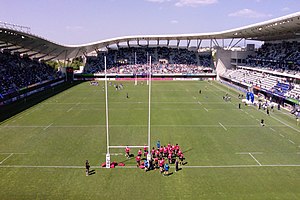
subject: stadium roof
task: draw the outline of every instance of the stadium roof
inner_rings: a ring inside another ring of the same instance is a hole
[[[187,41],[187,47],[189,47],[191,41],[197,41],[198,48],[200,47],[202,40],[212,40],[216,45],[218,44],[217,40],[222,39],[231,39],[230,46],[234,39],[242,39],[262,41],[288,40],[293,39],[300,39],[300,12],[298,12],[293,14],[251,25],[219,32],[205,33],[166,35],[148,35],[128,36],[109,39],[81,45],[64,45],[55,43],[41,37],[32,34],[27,31],[25,31],[19,26],[9,26],[5,23],[0,23],[0,49],[8,49],[13,52],[17,51],[22,54],[25,53],[32,58],[48,60],[53,59],[64,60],[80,56],[85,55],[96,50],[115,45],[119,47],[120,44],[127,44],[127,46],[135,45],[136,46],[146,46],[155,41],[156,45],[160,45],[162,41],[165,41],[164,45],[169,46],[169,41],[176,41],[178,47],[181,41]]]

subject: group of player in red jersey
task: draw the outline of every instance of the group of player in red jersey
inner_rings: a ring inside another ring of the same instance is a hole
[[[139,149],[135,158],[137,167],[145,169],[145,171],[160,169],[160,172],[165,174],[163,175],[168,175],[169,173],[169,165],[171,164],[175,164],[175,171],[177,172],[179,169],[179,164],[182,165],[184,164],[184,155],[180,148],[179,144],[174,145],[170,144],[163,146],[161,146],[159,140],[157,143],[157,148],[153,147],[152,148],[150,154],[151,152],[151,159],[147,161],[147,155],[149,154],[147,145],[144,148],[142,153],[142,149]],[[129,159],[130,155],[130,148],[126,146],[125,150],[125,154]]]

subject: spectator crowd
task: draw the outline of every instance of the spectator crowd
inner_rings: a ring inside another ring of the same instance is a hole
[[[254,56],[249,56],[246,60],[246,65],[248,66],[262,68],[279,72],[283,72],[295,75],[297,74],[300,75],[300,43],[295,41],[291,42],[284,41],[279,43],[266,43],[261,46],[258,50]]]
[[[146,66],[149,62],[151,55],[151,61],[153,65],[153,73],[202,73],[201,69],[206,68],[211,68],[213,64],[212,57],[210,52],[199,53],[199,52],[186,49],[177,48],[159,47],[142,47],[138,48],[132,47],[130,48],[110,49],[106,52],[99,52],[97,56],[88,56],[85,66],[84,73],[102,73],[104,70],[104,56],[106,56],[107,62],[107,69],[109,69],[110,73],[142,73],[146,70]]]
[[[198,74],[207,72],[205,67],[193,65],[177,64],[169,65],[163,64],[155,64],[151,66],[151,73],[154,74]],[[112,67],[107,70],[107,73],[112,74],[148,74],[149,72],[149,67],[148,65],[144,65],[138,64],[140,65],[123,65],[116,67]],[[103,69],[102,71],[97,72],[100,73],[104,73]],[[209,70],[207,71],[213,71],[211,70],[213,69]]]
[[[12,54],[6,51],[1,52],[0,50],[0,98],[3,98],[7,94],[15,92],[34,84],[36,84],[46,80],[52,80],[57,78],[58,76],[57,72],[53,68],[42,62],[36,61],[37,60],[32,60],[26,56],[22,57],[17,54]]]

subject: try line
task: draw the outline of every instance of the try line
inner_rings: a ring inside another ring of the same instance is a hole
[[[275,164],[271,165],[206,165],[200,166],[202,165],[186,166],[181,166],[179,167],[189,169],[206,168],[246,168],[271,167],[300,167],[300,164],[285,164],[287,165],[281,164]],[[0,165],[0,168],[43,168],[62,169],[85,169],[85,166],[44,166],[24,165]],[[118,166],[115,168],[122,169],[139,169],[135,166]],[[106,169],[106,168],[99,166],[91,166],[91,168],[98,169]],[[171,168],[175,168],[174,166],[170,166]]]

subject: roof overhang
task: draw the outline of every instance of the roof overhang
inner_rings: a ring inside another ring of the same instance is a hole
[[[72,58],[79,56],[85,55],[96,50],[104,48],[113,45],[118,45],[121,43],[125,43],[129,44],[131,42],[139,43],[139,41],[146,41],[149,45],[149,41],[156,41],[158,46],[161,41],[188,41],[195,40],[199,41],[206,40],[231,39],[242,39],[262,41],[291,40],[296,39],[294,40],[300,39],[300,11],[286,16],[259,23],[234,29],[218,32],[207,33],[185,34],[163,35],[143,35],[119,37],[85,44],[79,45],[64,45],[56,43],[35,35],[17,30],[9,29],[6,27],[0,27],[0,49],[9,49],[12,51],[24,52],[30,55],[34,55],[35,58],[47,60],[50,59],[58,59],[60,60]]]

